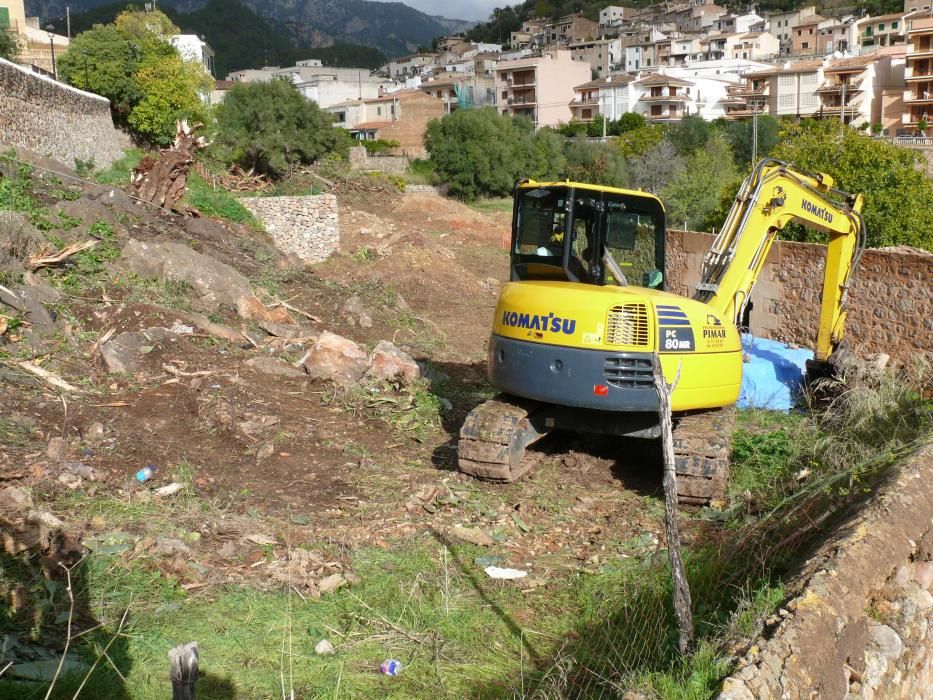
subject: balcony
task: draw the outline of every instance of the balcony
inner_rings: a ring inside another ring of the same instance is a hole
[[[933,84],[927,88],[929,89],[912,91],[910,90],[904,92],[903,99],[905,103],[928,105],[933,104]]]
[[[650,103],[655,103],[659,104],[664,103],[685,103],[690,99],[688,95],[684,94],[671,94],[666,92],[659,94],[646,94],[639,98],[639,101]]]
[[[905,81],[916,81],[933,80],[933,59],[928,62],[925,62],[918,65],[907,65],[905,68]]]
[[[508,105],[532,105],[536,104],[536,99],[533,95],[529,97],[528,96],[514,97],[508,99]]]

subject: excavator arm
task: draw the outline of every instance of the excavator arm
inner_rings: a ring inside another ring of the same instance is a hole
[[[726,318],[740,318],[778,232],[790,221],[826,233],[829,237],[822,289],[821,309],[815,359],[824,363],[843,338],[846,312],[845,305],[849,287],[865,246],[865,229],[860,213],[863,202],[862,195],[851,195],[834,188],[832,177],[822,173],[813,175],[796,172],[789,164],[771,158],[759,162],[742,184],[727,218],[713,245],[704,260],[702,280],[697,286],[694,298],[710,305]]]

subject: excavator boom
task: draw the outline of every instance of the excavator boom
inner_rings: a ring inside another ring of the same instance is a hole
[[[808,175],[797,172],[781,161],[766,159],[760,162],[742,185],[726,220],[704,261],[702,281],[698,284],[693,298],[706,303],[727,318],[740,318],[778,232],[790,221],[827,233],[829,238],[822,290],[821,310],[815,358],[824,363],[843,337],[847,293],[865,244],[865,231],[860,213],[863,202],[862,195],[853,196],[834,188],[832,178],[825,174]]]

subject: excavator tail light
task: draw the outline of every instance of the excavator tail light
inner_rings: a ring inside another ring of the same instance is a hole
[[[607,396],[610,388],[606,385],[594,385],[593,390],[593,394],[597,396]]]

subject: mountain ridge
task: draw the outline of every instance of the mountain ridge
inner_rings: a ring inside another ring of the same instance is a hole
[[[376,2],[372,0],[243,0],[243,4],[281,28],[294,45],[315,48],[331,46],[339,43],[372,46],[391,57],[415,51],[421,46],[429,46],[434,38],[447,34],[466,31],[476,23],[463,20],[429,15],[400,2]],[[27,14],[39,16],[45,21],[62,19],[62,0],[26,0]],[[160,9],[170,9],[186,14],[197,12],[208,4],[208,0],[163,0],[158,3]],[[80,13],[111,4],[114,0],[70,0],[71,13]]]

